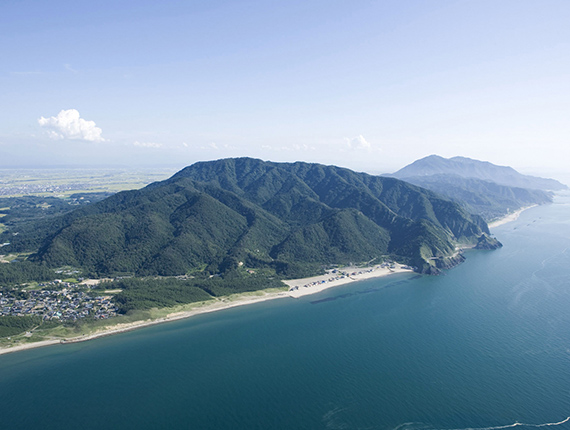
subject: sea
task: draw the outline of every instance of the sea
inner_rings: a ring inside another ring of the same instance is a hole
[[[401,274],[349,284],[298,299],[284,298],[203,315],[86,342],[40,348],[0,356],[0,429],[336,429],[423,430],[535,428],[570,429],[570,193],[558,195],[553,204],[528,209],[517,220],[491,230],[505,247],[491,251],[466,251],[466,262],[438,276]]]

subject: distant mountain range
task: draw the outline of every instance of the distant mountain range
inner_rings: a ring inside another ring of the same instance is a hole
[[[392,174],[391,176],[402,179],[415,177],[428,176],[439,174],[452,175],[483,180],[506,186],[551,191],[563,190],[569,187],[553,179],[542,178],[521,174],[511,167],[502,166],[498,166],[488,162],[475,160],[464,157],[455,157],[447,159],[436,155],[431,155],[414,162]]]
[[[461,261],[455,245],[484,243],[492,248],[496,241],[483,240],[489,233],[487,225],[480,216],[470,214],[461,205],[433,192],[394,178],[374,176],[337,167],[305,163],[276,163],[247,158],[236,158],[197,163],[182,170],[166,181],[154,183],[140,190],[121,192],[43,224],[41,235],[32,229],[12,237],[12,247],[36,245],[39,249],[32,258],[51,267],[67,265],[81,267],[95,275],[130,273],[137,275],[178,275],[196,271],[222,273],[238,266],[270,269],[286,277],[302,277],[325,265],[367,261],[388,256],[418,267],[419,271],[429,273]]]
[[[517,209],[535,204],[544,204],[552,201],[552,191],[567,189],[566,185],[555,180],[523,175],[510,167],[498,166],[491,163],[471,159],[463,157],[455,157],[447,159],[436,155],[432,155],[414,162],[391,175],[405,181],[431,190],[448,197],[462,204],[469,212],[480,215],[488,221],[505,215]]]

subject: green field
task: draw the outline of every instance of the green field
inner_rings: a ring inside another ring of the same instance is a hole
[[[74,193],[87,192],[109,192],[113,193],[125,190],[142,188],[150,183],[166,179],[176,172],[178,168],[166,168],[162,169],[33,169],[0,169],[0,197],[17,197],[27,195],[67,197]]]

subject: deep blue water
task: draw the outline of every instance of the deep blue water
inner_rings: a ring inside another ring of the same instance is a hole
[[[178,428],[193,429],[431,429],[504,428],[519,422],[521,430],[558,423],[570,416],[570,196],[558,197],[555,204],[527,210],[518,220],[493,230],[505,247],[496,251],[468,251],[466,262],[438,277],[400,275],[343,286],[300,299],[282,299],[205,315],[80,344],[62,345],[0,356],[0,429],[84,429],[107,428],[136,429]],[[570,429],[570,421],[547,428]]]

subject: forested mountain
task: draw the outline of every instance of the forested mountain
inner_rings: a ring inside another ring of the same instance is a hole
[[[78,209],[53,221],[34,259],[53,267],[64,265],[80,266],[94,274],[103,275],[129,272],[139,275],[176,275],[203,269],[212,273],[224,272],[243,264],[248,267],[270,267],[285,276],[297,277],[309,273],[325,264],[365,261],[390,254],[427,272],[435,265],[446,265],[445,257],[454,254],[456,242],[475,243],[483,233],[488,233],[487,225],[481,217],[471,215],[457,204],[432,192],[394,178],[374,176],[337,167],[303,163],[276,163],[247,158],[239,158],[197,163],[184,169],[165,181],[154,183],[140,190],[121,192],[95,204]],[[27,238],[15,236],[13,247]]]
[[[567,189],[565,185],[555,180],[523,175],[510,167],[498,166],[491,163],[471,159],[463,157],[455,157],[447,159],[436,155],[432,155],[411,163],[393,174],[387,176],[396,177],[405,181],[439,193],[461,204],[468,212],[482,216],[487,221],[501,217],[518,209],[535,204],[543,204],[552,202],[552,190],[558,190]]]
[[[464,157],[455,157],[447,159],[436,155],[432,155],[416,161],[401,169],[390,176],[402,179],[416,177],[445,174],[449,174],[459,176],[466,178],[473,178],[488,181],[507,186],[513,187],[544,190],[558,190],[567,189],[567,186],[555,180],[551,179],[542,178],[521,174],[511,167],[502,166],[498,166],[491,163],[472,159]]]
[[[463,204],[468,212],[480,215],[487,221],[501,217],[520,208],[536,204],[552,203],[552,195],[548,192],[539,190],[505,186],[489,181],[471,178],[465,178],[450,174],[436,174],[438,175],[420,176],[405,178],[405,181],[439,193]]]

